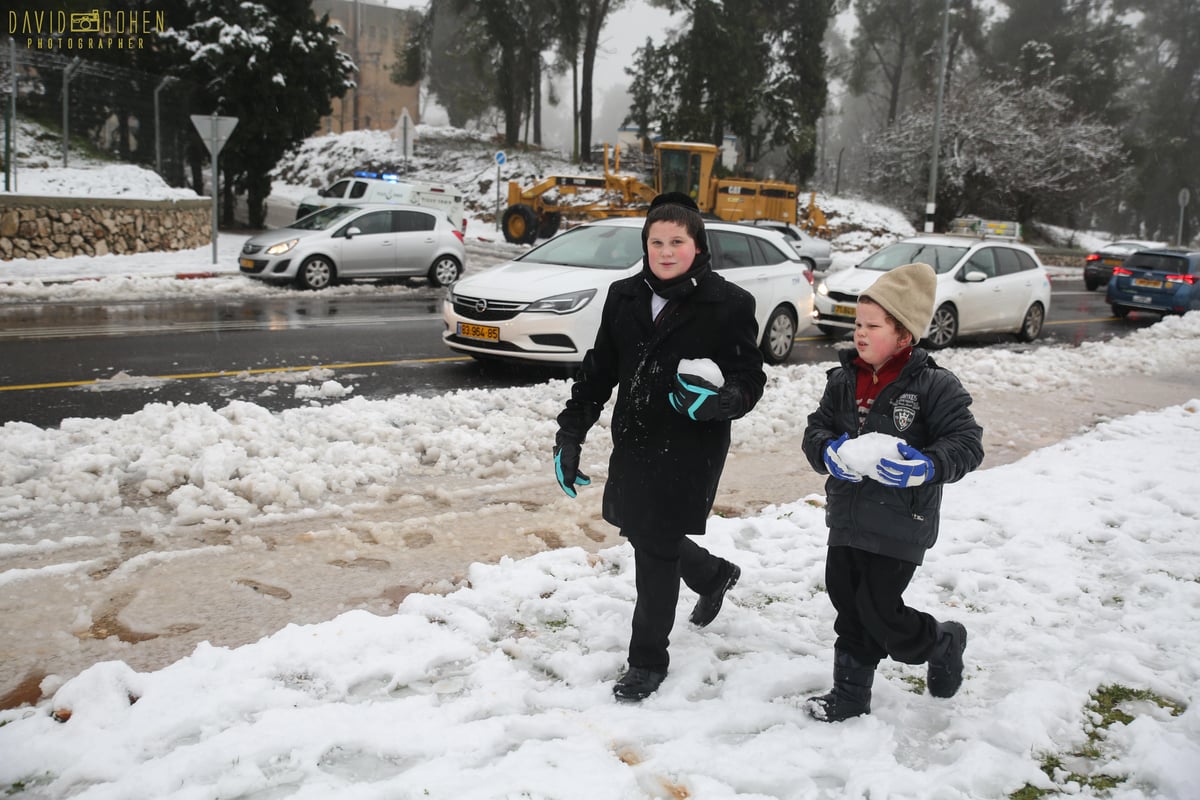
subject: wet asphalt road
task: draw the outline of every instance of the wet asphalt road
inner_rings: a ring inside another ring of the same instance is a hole
[[[400,394],[430,395],[458,389],[527,385],[570,375],[570,369],[479,363],[452,353],[441,343],[440,290],[415,287],[401,292],[330,297],[300,291],[272,298],[231,296],[200,300],[113,302],[86,305],[51,303],[0,306],[0,422],[23,421],[43,427],[55,426],[68,417],[118,417],[155,402],[204,403],[218,408],[239,399],[277,410],[306,404],[335,402],[354,395],[380,400]],[[1158,320],[1153,314],[1117,321],[1104,302],[1103,292],[1086,292],[1080,280],[1056,279],[1050,316],[1038,346],[1120,336]],[[800,332],[789,363],[833,361],[835,344],[810,327]],[[296,385],[317,386],[330,379],[353,389],[351,395],[297,397]],[[979,347],[1016,342],[1010,335],[965,340],[960,346]]]

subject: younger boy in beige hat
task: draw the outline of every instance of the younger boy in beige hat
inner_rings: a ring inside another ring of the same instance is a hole
[[[829,693],[808,700],[808,712],[817,719],[832,722],[869,713],[875,667],[884,656],[906,664],[927,664],[927,688],[934,697],[952,697],[961,686],[967,633],[959,622],[940,622],[931,615],[905,606],[902,595],[938,534],[943,484],[957,481],[980,464],[983,457],[982,430],[969,410],[972,398],[953,374],[937,365],[926,350],[916,346],[932,319],[936,282],[935,271],[924,263],[899,266],[883,274],[858,300],[853,349],[841,351],[841,365],[831,370],[818,408],[809,416],[802,447],[813,469],[830,475],[826,483],[828,539],[826,586],[835,609],[834,686]],[[837,451],[847,441],[873,431],[903,439],[894,457],[883,456],[865,475],[849,467]]]

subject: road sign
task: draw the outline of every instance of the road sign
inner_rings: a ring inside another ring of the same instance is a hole
[[[217,155],[221,150],[238,123],[238,118],[219,116],[214,113],[210,116],[198,115],[190,115],[193,124],[211,155]]]
[[[1178,196],[1178,205],[1182,208],[1186,207],[1189,203],[1190,199],[1190,190],[1186,187],[1180,190]]]
[[[397,123],[395,137],[401,157],[406,161],[412,159],[414,150],[415,136],[415,127],[409,109],[405,106],[401,108],[400,118]]]
[[[504,165],[506,162],[506,154],[502,151],[498,151],[495,155],[495,161],[498,166]]]
[[[191,115],[191,119],[210,155],[210,177],[212,201],[211,221],[212,263],[216,265],[218,254],[218,176],[217,163],[219,153],[238,123],[238,118],[218,116],[215,112],[209,116]]]

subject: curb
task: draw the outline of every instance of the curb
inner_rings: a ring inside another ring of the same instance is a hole
[[[134,273],[114,273],[110,275],[100,275],[72,277],[48,278],[38,278],[34,276],[28,276],[16,278],[0,278],[0,286],[10,285],[21,282],[39,280],[46,285],[58,285],[98,281],[112,277],[124,277],[128,278],[139,277],[176,280],[194,280],[215,278],[240,274],[233,272],[224,272],[203,271],[201,272],[188,272],[169,274],[154,274],[146,275]]]

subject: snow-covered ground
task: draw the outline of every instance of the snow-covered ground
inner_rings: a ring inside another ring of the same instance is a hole
[[[753,517],[711,518],[706,544],[745,571],[716,623],[700,631],[685,624],[693,597],[681,597],[670,675],[657,695],[639,706],[616,705],[609,688],[623,666],[633,595],[632,556],[625,545],[590,553],[571,547],[470,568],[469,585],[445,595],[411,593],[392,616],[353,611],[318,625],[290,626],[241,648],[201,645],[190,655],[157,671],[137,672],[118,660],[41,681],[48,700],[0,712],[0,789],[28,798],[660,798],[1005,798],[1026,784],[1082,798],[1192,800],[1200,778],[1200,503],[1190,462],[1200,448],[1200,390],[1190,402],[1108,421],[1011,464],[982,470],[947,488],[941,536],[906,596],[916,606],[967,624],[967,680],[957,698],[939,701],[921,693],[922,669],[888,662],[881,665],[872,715],[832,726],[812,721],[800,709],[804,698],[829,687],[834,616],[823,588],[824,526],[821,494],[788,497]],[[170,549],[170,537],[328,512],[349,520],[364,498],[389,496],[417,479],[551,479],[548,456],[566,381],[534,386],[375,401],[359,398],[276,413],[242,402],[223,407],[156,404],[117,420],[70,419],[54,430],[13,422],[0,427],[0,560],[0,592],[14,599],[48,571],[79,584],[104,565],[54,559],[90,536],[136,534]],[[1013,351],[991,348],[938,353],[970,390],[1082,397],[1096,381],[1136,381],[1143,374],[1176,375],[1193,386],[1200,353],[1200,316],[1190,313],[1108,342]],[[32,276],[46,264],[0,263],[0,301],[71,298],[75,292],[200,291],[268,291],[234,275],[197,282],[161,278],[203,268],[210,250],[65,262],[58,278],[111,275],[105,280],[50,285]],[[771,368],[764,401],[734,428],[734,454],[754,452],[762,441],[796,434],[819,397],[829,363]],[[580,525],[604,478],[609,445],[604,418],[583,451],[597,484],[563,512],[562,526]],[[1092,694],[1111,695],[1126,691],[1120,720],[1102,714]],[[134,573],[172,556],[147,553],[119,567]],[[794,457],[778,465],[781,472],[808,469]],[[80,606],[78,625],[89,628],[91,609]]]

